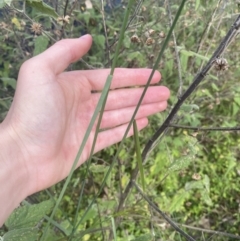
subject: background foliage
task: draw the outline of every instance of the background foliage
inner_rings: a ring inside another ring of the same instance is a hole
[[[156,205],[176,222],[186,232],[197,240],[231,240],[240,239],[240,194],[239,131],[201,131],[202,127],[236,127],[240,118],[239,52],[240,52],[238,35],[222,56],[228,60],[229,69],[224,71],[211,70],[204,80],[179,111],[174,123],[183,126],[193,126],[199,129],[171,127],[160,143],[153,151],[144,167],[144,180],[147,187],[146,193]],[[55,42],[63,38],[70,38],[89,33],[93,35],[93,45],[89,53],[77,63],[69,67],[69,69],[109,68],[114,55],[127,1],[114,0],[110,1],[84,0],[73,1],[57,0],[52,1],[28,0],[26,1],[3,1],[0,5],[0,25],[1,29],[0,40],[0,117],[2,121],[10,106],[14,93],[19,68],[25,60],[40,53]],[[54,219],[50,220],[51,224],[46,240],[184,240],[174,229],[151,208],[134,188],[129,195],[123,209],[116,211],[122,192],[129,180],[131,170],[137,165],[134,141],[132,137],[126,141],[117,161],[108,178],[105,187],[87,213],[83,216],[88,205],[98,192],[99,188],[116,152],[118,145],[109,148],[94,156],[84,186],[82,178],[87,168],[85,164],[75,172],[70,184]],[[237,1],[205,0],[188,0],[180,17],[171,40],[159,65],[162,78],[161,84],[168,86],[171,91],[171,97],[167,111],[152,117],[148,128],[139,134],[141,148],[145,144],[165,118],[179,96],[179,87],[185,90],[212,54],[240,12]],[[131,15],[118,60],[118,67],[153,67],[158,54],[180,4],[178,0],[168,1],[150,1],[135,1],[131,9]],[[62,189],[62,182],[49,189],[26,199],[22,207],[16,210],[0,231],[5,240],[39,240],[42,235],[54,202]]]

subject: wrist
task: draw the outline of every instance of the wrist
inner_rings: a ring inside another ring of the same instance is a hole
[[[8,217],[15,208],[19,206],[20,202],[24,200],[30,193],[27,166],[26,168],[24,157],[21,148],[13,131],[2,123],[0,126],[0,136],[1,134],[0,143],[0,188],[1,192],[0,197],[0,227]]]

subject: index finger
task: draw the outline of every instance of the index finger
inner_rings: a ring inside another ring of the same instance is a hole
[[[34,65],[38,67],[35,69],[43,69],[44,67],[44,70],[48,69],[55,74],[58,74],[64,71],[69,65],[70,64],[81,58],[81,57],[87,53],[90,48],[92,43],[92,39],[91,35],[87,34],[77,39],[64,39],[59,41],[46,50],[42,53],[34,57],[30,60],[33,66]]]

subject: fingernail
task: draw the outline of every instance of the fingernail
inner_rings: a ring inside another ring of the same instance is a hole
[[[90,35],[91,34],[86,34],[81,36],[80,35],[80,39],[85,39],[89,37]]]

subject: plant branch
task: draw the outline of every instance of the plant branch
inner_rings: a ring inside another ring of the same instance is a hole
[[[175,222],[174,222],[162,211],[145,195],[140,188],[135,182],[136,181],[132,181],[132,183],[136,188],[137,190],[141,195],[155,211],[161,215],[171,226],[173,228],[183,236],[189,241],[195,241],[195,239],[194,239],[186,233],[181,229],[178,226]]]
[[[199,127],[189,126],[173,124],[170,124],[169,127],[177,128],[182,129],[188,129],[198,131],[235,131],[240,130],[240,126],[232,127]]]
[[[176,223],[177,225],[185,227],[190,229],[199,231],[207,233],[210,233],[223,236],[231,238],[240,240],[240,236],[235,235],[223,232],[212,230],[200,228],[187,225],[178,223]]]

